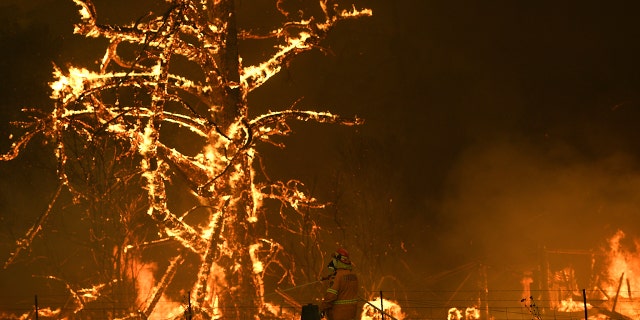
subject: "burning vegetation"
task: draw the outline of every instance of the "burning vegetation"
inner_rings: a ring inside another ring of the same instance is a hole
[[[74,32],[85,37],[107,40],[104,53],[97,66],[55,66],[51,97],[53,104],[48,110],[28,108],[29,120],[14,123],[22,132],[16,135],[10,150],[1,157],[6,161],[17,158],[38,134],[51,146],[57,163],[58,189],[48,208],[17,243],[3,268],[14,266],[46,230],[47,221],[57,214],[57,201],[69,197],[75,206],[63,210],[80,212],[75,235],[85,246],[80,259],[64,264],[67,273],[46,275],[45,279],[62,284],[67,295],[65,304],[41,307],[53,317],[90,319],[107,315],[110,319],[167,318],[201,318],[250,319],[260,317],[295,317],[265,299],[265,285],[295,284],[300,279],[318,279],[319,269],[297,267],[294,256],[280,244],[277,234],[283,232],[300,238],[310,259],[322,260],[317,238],[321,229],[308,215],[309,210],[325,206],[310,195],[301,180],[273,181],[267,174],[255,145],[265,143],[283,147],[277,138],[291,134],[290,121],[308,121],[354,126],[363,121],[326,112],[300,110],[295,106],[251,117],[247,96],[266,82],[295,56],[319,47],[322,39],[340,21],[372,15],[371,11],[320,0],[309,14],[282,1],[273,4],[287,21],[267,32],[254,32],[237,25],[233,0],[217,1],[174,0],[158,5],[158,9],[126,25],[103,24],[92,0],[75,0],[81,19]],[[269,57],[256,64],[245,65],[238,48],[241,41],[265,41],[274,47]],[[280,212],[274,215],[263,208],[266,201],[280,203]]]

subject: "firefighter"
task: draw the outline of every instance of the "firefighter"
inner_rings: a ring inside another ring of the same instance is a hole
[[[357,315],[358,289],[359,287],[357,275],[353,272],[353,267],[347,251],[343,248],[339,248],[333,255],[328,267],[333,273],[330,279],[329,285],[324,295],[320,309],[322,315],[326,316],[328,320],[354,320],[358,319]]]

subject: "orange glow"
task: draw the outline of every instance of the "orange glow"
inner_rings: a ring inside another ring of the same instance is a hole
[[[480,311],[475,307],[468,307],[463,310],[456,308],[451,308],[448,310],[447,319],[450,320],[466,320],[479,319],[480,317]]]
[[[152,293],[156,282],[155,278],[153,274],[157,267],[156,264],[139,264],[133,268],[137,269],[136,284],[136,288],[138,292],[136,303],[142,306]]]
[[[558,306],[557,310],[561,312],[574,312],[583,311],[584,309],[584,303],[582,302],[573,301],[573,299],[571,298],[567,300],[562,300],[560,306]],[[589,308],[589,305],[586,306]]]
[[[638,303],[640,296],[633,296],[632,293],[637,292],[640,287],[640,280],[637,275],[640,275],[640,241],[636,238],[631,241],[631,247],[625,247],[622,242],[627,236],[623,231],[619,230],[608,241],[608,249],[606,273],[603,277],[600,286],[607,294],[609,298],[606,305],[610,310],[615,307],[615,311],[633,318],[637,318],[640,313],[640,304]]]
[[[392,317],[397,320],[403,320],[405,316],[401,309],[401,307],[396,301],[390,300],[381,300],[377,298],[373,300],[368,302],[363,305],[363,310],[361,316],[361,320],[378,320],[382,319],[382,315],[380,311],[382,309],[385,313],[385,319]]]
[[[607,247],[602,249],[600,254],[595,255],[594,262],[603,267],[592,271],[598,274],[591,275],[593,282],[586,288],[587,300],[587,308],[590,314],[589,318],[605,318],[609,317],[605,312],[612,312],[635,319],[640,313],[640,306],[636,297],[632,295],[640,285],[637,275],[640,274],[640,242],[636,238],[632,242],[623,242],[626,236],[623,231],[617,231],[607,242]],[[582,296],[582,291],[578,286],[576,279],[575,270],[571,267],[566,267],[552,273],[550,284],[550,307],[559,312],[584,312],[584,301],[577,301],[573,298]],[[632,247],[628,247],[630,243]]]
[[[640,280],[637,276],[640,272],[640,254],[638,254],[639,244],[638,239],[633,240],[634,248],[625,248],[621,242],[627,237],[623,231],[618,231],[608,240],[609,248],[607,275],[608,280],[604,289],[610,293],[614,293],[618,291],[619,281],[628,281],[628,286],[635,289],[640,287]],[[629,290],[619,290],[620,297],[631,298],[629,294]]]

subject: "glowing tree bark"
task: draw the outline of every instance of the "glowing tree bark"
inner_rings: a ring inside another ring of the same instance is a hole
[[[119,318],[178,315],[182,309],[159,308],[160,301],[170,300],[168,289],[180,273],[192,273],[195,280],[181,289],[191,293],[193,318],[248,319],[270,314],[264,299],[264,275],[270,264],[277,264],[280,245],[265,234],[261,213],[263,200],[274,199],[300,213],[310,207],[323,207],[304,192],[299,181],[272,181],[261,175],[262,169],[254,163],[258,156],[254,147],[260,142],[274,143],[271,137],[290,134],[288,120],[312,121],[350,125],[359,123],[359,119],[346,119],[329,113],[288,109],[249,118],[247,95],[280,70],[281,66],[294,56],[315,47],[331,27],[341,20],[372,14],[367,10],[343,10],[326,0],[319,1],[322,16],[288,22],[267,34],[258,35],[237,29],[233,0],[170,0],[160,16],[145,16],[129,26],[100,25],[92,0],[74,0],[79,7],[82,21],[74,31],[83,36],[108,39],[109,44],[97,71],[72,66],[65,70],[56,68],[52,85],[53,110],[47,114],[38,113],[29,121],[18,124],[25,130],[2,160],[16,158],[35,134],[43,134],[54,146],[60,182],[78,202],[86,204],[88,213],[115,223],[120,235],[103,230],[99,239],[108,239],[116,249],[107,264],[118,271],[100,279],[92,279],[90,289],[67,283],[77,306],[69,318],[83,310],[88,296],[97,299],[116,283],[137,283],[134,276],[126,279],[127,267],[140,258],[147,245],[169,242],[177,245],[157,280],[144,294],[137,288],[138,302],[110,315]],[[269,59],[255,66],[243,66],[238,51],[238,39],[280,39],[277,50]],[[36,234],[42,231],[50,211],[46,211],[20,242],[4,266],[13,264],[16,257],[33,243]],[[178,213],[170,200],[178,191],[171,191],[172,186],[183,186],[198,204],[192,209]],[[141,203],[157,231],[157,237],[140,236],[134,231],[141,222],[134,208]],[[117,189],[124,193],[117,200],[127,202],[122,209],[99,209],[97,204],[113,204],[116,199],[105,196]],[[95,166],[96,155],[111,154],[106,164],[117,169],[102,173],[104,166]],[[198,66],[199,72],[181,72],[181,63]],[[195,257],[196,271],[183,267],[189,257]],[[105,188],[89,193],[85,187],[94,185],[92,178]],[[191,219],[190,214],[198,210],[206,212],[205,218]],[[146,193],[146,200],[123,195]],[[109,217],[103,212],[117,212],[119,217]],[[175,142],[176,135],[189,143]],[[86,157],[88,147],[96,152]],[[285,14],[282,3],[275,4]]]

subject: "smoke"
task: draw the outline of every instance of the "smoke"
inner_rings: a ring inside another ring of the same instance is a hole
[[[456,244],[450,250],[471,250],[473,255],[491,265],[529,265],[538,263],[538,251],[543,248],[554,250],[595,250],[619,229],[638,235],[636,214],[640,198],[637,192],[640,186],[640,176],[633,162],[634,157],[620,153],[615,153],[591,159],[585,157],[571,145],[551,142],[544,145],[535,145],[525,139],[506,140],[475,144],[466,149],[456,162],[447,179],[442,214],[448,218],[451,225],[444,242]]]

